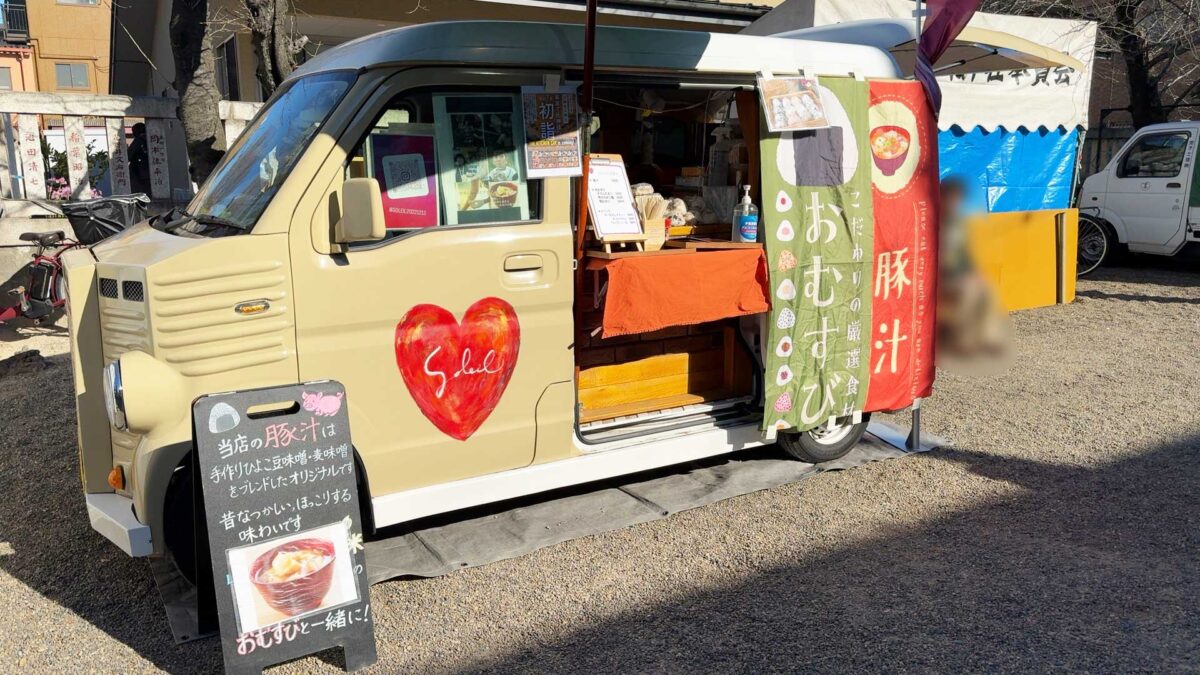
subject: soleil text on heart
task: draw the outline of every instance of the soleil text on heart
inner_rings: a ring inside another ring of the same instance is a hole
[[[460,367],[452,374],[447,376],[445,371],[432,369],[430,363],[442,349],[439,345],[431,351],[424,361],[424,372],[431,377],[441,378],[436,394],[439,399],[443,396],[447,382],[462,376],[480,376],[493,375],[499,373],[503,370],[503,365],[494,349],[488,350],[477,366],[472,364],[472,354],[470,348],[463,349]]]

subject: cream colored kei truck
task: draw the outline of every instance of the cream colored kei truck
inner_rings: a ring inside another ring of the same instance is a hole
[[[749,321],[730,343],[749,384],[720,398],[631,415],[581,419],[576,360],[573,178],[550,177],[519,184],[527,208],[462,223],[443,213],[437,227],[389,229],[365,139],[394,125],[423,125],[429,135],[455,132],[436,125],[447,94],[518,99],[522,86],[579,80],[584,35],[578,26],[472,22],[423,25],[376,34],[330,50],[299,68],[263,108],[185,210],[171,211],[66,258],[81,475],[93,527],[132,556],[192,556],[192,401],[207,394],[331,379],[345,386],[360,485],[361,510],[367,527],[380,528],[441,513],[763,445],[760,378]],[[756,74],[796,72],[878,78],[899,76],[892,56],[874,47],[778,38],[623,28],[600,28],[596,58],[598,88],[654,87],[703,100],[715,91],[753,91]],[[430,379],[423,398],[406,385],[397,360],[398,322],[418,306],[459,327],[460,345],[427,345],[426,357],[411,366]],[[811,461],[841,456],[859,439],[864,427],[848,418],[805,434],[780,435],[783,448]],[[441,172],[470,171],[450,160],[439,163]],[[506,379],[495,401],[486,382]],[[519,323],[519,345],[501,339]],[[499,339],[472,343],[484,328]]]

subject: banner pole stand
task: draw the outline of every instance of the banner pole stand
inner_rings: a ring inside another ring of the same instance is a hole
[[[912,420],[911,429],[906,441],[907,450],[918,450],[921,446],[921,434],[920,430],[921,408],[922,398],[915,398],[912,406],[911,417]]]

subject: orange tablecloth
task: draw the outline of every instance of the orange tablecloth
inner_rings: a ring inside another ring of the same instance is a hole
[[[608,337],[653,331],[672,326],[689,325],[769,311],[767,272],[765,256],[760,248],[747,249],[709,250],[680,255],[634,256],[610,260],[588,259],[588,270],[607,270],[608,282],[602,320],[603,336]]]

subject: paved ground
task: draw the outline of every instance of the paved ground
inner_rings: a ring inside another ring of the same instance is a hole
[[[375,672],[978,671],[1200,671],[1200,413],[1192,395],[1200,389],[1200,275],[1156,264],[1106,271],[1082,283],[1076,304],[1016,314],[1018,359],[1010,373],[986,378],[943,377],[925,418],[928,430],[956,440],[951,449],[817,477],[794,486],[758,493],[618,532],[562,544],[521,558],[436,579],[385,583],[371,589],[381,660]],[[89,530],[78,487],[68,366],[61,334],[36,335],[0,328],[0,357],[32,345],[55,355],[49,371],[5,377],[0,392],[5,429],[0,442],[0,542],[0,669],[110,672],[215,670],[221,661],[216,641],[173,646],[145,563],[130,560]],[[334,671],[341,657],[329,653],[283,666],[274,672]]]

